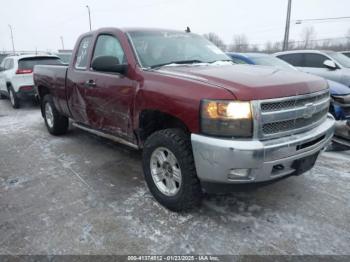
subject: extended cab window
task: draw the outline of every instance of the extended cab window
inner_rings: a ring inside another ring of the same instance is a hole
[[[296,67],[303,67],[303,54],[299,53],[296,53],[292,54],[280,55],[277,57]]]
[[[90,36],[86,36],[81,40],[77,53],[77,55],[75,63],[75,68],[80,69],[86,69],[88,64],[88,51],[91,43],[92,37]]]
[[[109,56],[116,57],[119,61],[120,64],[125,64],[126,62],[125,55],[123,50],[119,41],[116,37],[109,35],[100,35],[97,40],[96,45],[94,52],[93,59],[100,56]]]
[[[304,55],[304,67],[319,68],[325,68],[324,64],[323,66],[324,61],[328,59],[326,56],[320,54],[306,53]]]

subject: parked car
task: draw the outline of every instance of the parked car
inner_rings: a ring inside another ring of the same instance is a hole
[[[343,98],[350,96],[350,88],[344,85],[334,81],[328,80],[327,81],[329,85],[331,97],[332,97],[330,111],[332,113],[336,120],[345,120],[350,119],[350,100],[346,99]],[[258,53],[236,53],[230,52],[226,55],[230,56],[235,63],[243,63],[255,65],[272,66],[278,68],[282,70],[299,70],[286,62],[278,58],[268,54]],[[342,103],[337,103],[340,99]]]
[[[350,87],[350,58],[340,53],[332,51],[306,50],[296,50],[294,51],[289,51],[276,53],[275,56],[289,63],[297,68],[302,71],[320,76],[333,81],[338,82]]]
[[[72,55],[72,53],[70,52],[59,52],[54,54],[59,57],[61,60],[63,64],[68,65],[70,62]]]
[[[35,94],[33,78],[33,69],[35,65],[52,64],[59,65],[57,64],[62,64],[57,56],[45,55],[20,55],[18,56],[9,56],[4,59],[0,66],[0,97],[1,99],[9,97],[13,108],[19,108],[20,104],[20,100],[29,99],[35,99]]]
[[[297,69],[288,63],[274,56],[268,54],[260,53],[239,53],[229,52],[227,53],[226,53],[235,63],[244,64],[260,65],[267,66],[271,66],[284,70],[297,70]]]
[[[339,52],[346,56],[350,58],[350,51],[342,51],[344,52]]]
[[[297,72],[276,71],[275,69],[234,64],[227,55],[202,36],[188,32],[168,30],[107,28],[83,34],[78,40],[73,53],[73,59],[69,66],[36,66],[34,70],[34,82],[41,101],[42,114],[48,131],[54,135],[62,135],[68,131],[68,120],[72,119],[74,126],[143,151],[142,162],[146,182],[152,194],[161,204],[174,211],[184,210],[197,206],[200,202],[203,190],[211,192],[212,185],[220,186],[215,190],[222,190],[224,185],[243,183],[257,183],[303,173],[312,168],[319,154],[330,142],[334,131],[334,119],[328,112],[330,98],[327,82],[318,77]],[[292,105],[293,113],[289,113]]]

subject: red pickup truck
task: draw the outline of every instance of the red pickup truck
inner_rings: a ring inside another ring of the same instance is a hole
[[[320,78],[298,72],[289,72],[267,67],[254,67],[234,64],[221,50],[201,36],[188,32],[154,29],[127,29],[105,28],[83,34],[78,40],[69,66],[36,66],[34,70],[35,88],[40,99],[42,112],[48,131],[54,135],[61,135],[67,132],[69,119],[73,121],[74,126],[98,135],[123,143],[136,149],[143,149],[143,171],[150,191],[159,202],[171,210],[179,211],[191,208],[200,203],[202,192],[214,185],[257,183],[303,173],[313,167],[319,153],[330,141],[334,131],[334,120],[328,113],[330,97],[327,83]]]

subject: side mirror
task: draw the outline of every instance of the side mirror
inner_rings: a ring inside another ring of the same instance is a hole
[[[323,64],[324,66],[331,70],[333,70],[337,69],[337,65],[331,60],[328,59],[324,61]]]
[[[95,58],[92,62],[92,69],[96,71],[103,72],[109,72],[113,73],[126,74],[128,68],[128,64],[120,64],[118,58],[111,56],[100,56]]]

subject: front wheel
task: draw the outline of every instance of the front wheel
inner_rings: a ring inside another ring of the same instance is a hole
[[[190,140],[188,136],[181,129],[165,129],[154,133],[146,140],[143,151],[143,168],[146,182],[155,199],[164,206],[173,211],[182,211],[194,208],[200,204],[202,195],[200,183],[196,173]]]
[[[68,129],[69,123],[69,121],[67,117],[61,115],[56,109],[51,95],[46,95],[43,100],[42,105],[43,114],[45,121],[46,126],[49,132],[53,135],[61,135],[66,133]]]

